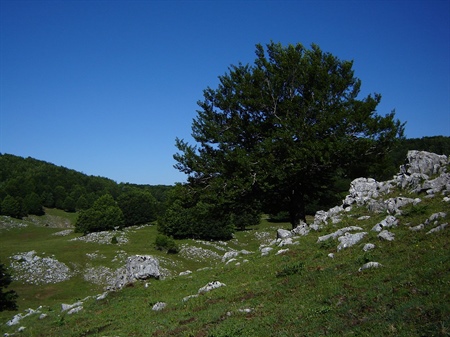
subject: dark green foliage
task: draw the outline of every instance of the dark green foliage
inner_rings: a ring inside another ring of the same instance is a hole
[[[118,241],[116,236],[113,236],[111,240],[111,244],[118,244]]]
[[[293,263],[286,264],[281,270],[276,273],[276,277],[283,277],[298,274],[302,273],[304,270],[304,264],[301,262],[291,262]]]
[[[23,202],[23,209],[25,214],[43,215],[44,214],[44,210],[43,210],[41,198],[37,195],[38,194],[34,192],[26,196]]]
[[[21,205],[19,201],[15,198],[8,194],[3,200],[1,207],[2,214],[13,217],[17,218],[21,218],[21,213],[22,215],[21,209]]]
[[[63,209],[68,212],[75,212],[76,210],[76,204],[75,200],[71,196],[67,196],[64,201],[63,205]]]
[[[8,194],[19,203],[20,211],[11,212],[11,204],[6,207],[7,212],[17,217],[33,214],[40,215],[43,207],[50,208],[59,208],[67,211],[86,210],[91,207],[98,198],[105,194],[109,194],[117,201],[122,194],[127,194],[131,191],[140,192],[144,195],[132,199],[127,206],[127,214],[130,218],[127,224],[145,223],[153,220],[164,211],[163,205],[166,193],[173,187],[161,185],[156,186],[127,184],[118,184],[110,179],[88,175],[31,158],[24,158],[7,154],[0,154],[0,205]],[[145,202],[151,206],[142,206]],[[132,209],[138,211],[133,213]],[[136,205],[131,204],[136,201]]]
[[[395,119],[394,111],[382,117],[375,112],[382,95],[376,94],[359,99],[361,81],[355,77],[351,61],[342,61],[331,54],[324,52],[315,44],[308,50],[300,44],[285,47],[280,44],[270,43],[265,50],[262,45],[257,45],[255,65],[243,65],[231,66],[228,73],[219,77],[220,83],[216,89],[208,88],[204,91],[204,99],[198,103],[200,108],[192,126],[193,136],[197,144],[193,146],[180,139],[175,140],[179,152],[174,157],[178,163],[175,167],[188,175],[189,187],[201,202],[206,198],[212,200],[214,208],[223,209],[214,217],[242,212],[242,205],[251,202],[250,209],[259,204],[263,208],[254,210],[255,214],[262,210],[275,214],[282,211],[288,211],[292,226],[296,226],[300,220],[305,218],[307,205],[313,203],[321,204],[334,202],[335,195],[334,186],[340,186],[340,180],[365,176],[374,165],[385,160],[386,155],[403,135],[404,124]],[[198,203],[194,203],[191,207],[198,208]]]
[[[122,227],[124,222],[122,211],[112,197],[113,196],[107,194],[99,198],[92,207],[86,210],[80,211],[75,227],[75,231],[85,234],[95,232],[114,229],[116,227]]]
[[[118,204],[122,211],[124,216],[125,221],[128,226],[147,223],[151,222],[156,220],[157,210],[157,201],[150,192],[144,191],[137,189],[131,189],[127,191],[122,193],[118,198]]]
[[[4,291],[9,286],[12,281],[11,276],[6,269],[4,265],[0,263],[0,311],[11,310],[17,310],[16,300],[18,296],[16,292],[12,290]]]
[[[158,221],[158,229],[163,234],[177,238],[223,239],[224,240],[230,239],[233,231],[233,224],[232,222],[233,214],[228,212],[226,208],[218,201],[205,191],[204,193],[197,193],[187,185],[178,184],[172,191],[169,198],[169,204],[165,213]]]
[[[179,249],[174,240],[166,235],[158,234],[155,239],[155,245],[156,249],[160,250],[165,251],[170,254],[173,254],[178,253]]]

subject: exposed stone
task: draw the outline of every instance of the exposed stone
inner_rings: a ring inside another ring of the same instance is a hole
[[[71,310],[72,309],[76,307],[82,306],[83,304],[83,302],[79,301],[73,304],[64,304],[64,302],[61,306],[61,310],[62,312]]]
[[[198,291],[199,294],[205,293],[218,288],[221,287],[226,286],[225,284],[218,281],[209,282],[209,283],[203,287],[201,287]]]
[[[363,270],[373,268],[378,268],[382,266],[383,265],[377,262],[367,262],[369,263],[365,263],[362,267],[360,267],[358,271],[361,272]]]
[[[373,250],[375,247],[375,245],[371,243],[368,243],[364,245],[363,250],[365,252],[370,251],[368,250]]]
[[[73,273],[68,266],[52,257],[39,257],[34,250],[24,253],[19,253],[11,257],[12,260],[11,267],[14,271],[12,279],[24,282],[25,283],[38,285],[42,284],[57,283],[65,281],[69,279],[73,276]]]
[[[424,224],[420,224],[416,226],[415,226],[408,228],[412,231],[419,231],[423,229],[425,227]]]
[[[226,252],[222,258],[222,262],[224,262],[230,259],[234,258],[239,255],[239,252],[237,251],[230,251]]]
[[[380,232],[377,237],[384,240],[389,241],[393,241],[395,238],[395,234],[388,231],[388,230],[384,230]]]
[[[441,231],[446,227],[447,227],[448,223],[443,223],[445,224],[442,224],[432,229],[425,234],[429,234]]]
[[[287,252],[288,250],[289,252],[289,248],[285,249],[277,250],[279,251],[275,254],[278,255],[283,254]]]
[[[362,240],[367,233],[368,232],[361,232],[353,234],[347,232],[342,236],[337,239],[340,243],[337,248],[338,251],[342,250],[342,249],[350,247],[356,244]]]
[[[291,232],[295,235],[305,236],[305,235],[309,234],[310,230],[310,228],[306,223],[302,222],[301,221],[300,225],[293,229]]]
[[[112,289],[119,289],[127,284],[132,283],[138,280],[145,280],[151,278],[159,279],[161,275],[159,268],[159,263],[157,259],[149,255],[136,255],[134,256],[128,257],[127,261],[126,266],[117,270],[116,275]]]
[[[292,232],[284,229],[278,229],[277,232],[277,238],[284,239],[289,238],[293,236]]]
[[[325,241],[331,238],[334,239],[345,234],[347,232],[351,231],[362,230],[362,228],[357,226],[348,226],[350,227],[345,227],[338,230],[330,234],[329,234],[322,236],[319,237],[317,242],[319,243],[320,242]]]
[[[189,295],[185,297],[184,297],[182,301],[185,302],[192,298],[198,297],[199,295],[197,294],[193,294],[195,295]]]
[[[416,173],[430,175],[437,174],[441,173],[445,171],[445,167],[448,163],[447,156],[423,151],[410,150],[412,151],[408,151],[407,156],[408,164],[406,164],[407,173],[411,174]]]
[[[157,302],[157,303],[153,305],[152,310],[155,311],[159,311],[163,310],[166,306],[167,304],[163,302]]]
[[[379,223],[375,225],[372,229],[372,231],[380,232],[385,228],[397,227],[398,221],[394,216],[390,215],[383,220]]]
[[[192,271],[188,270],[187,270],[183,272],[181,272],[180,271],[179,276],[184,276],[192,274]]]
[[[78,306],[76,307],[75,307],[69,310],[67,313],[69,315],[80,312],[82,309],[83,311],[83,306]]]
[[[104,292],[103,294],[97,296],[96,299],[97,300],[102,300],[106,298],[108,294],[108,292]]]
[[[271,247],[264,247],[260,249],[262,257],[263,256],[264,256],[268,255],[271,250],[273,250],[273,248]]]

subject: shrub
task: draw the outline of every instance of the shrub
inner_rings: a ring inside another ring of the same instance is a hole
[[[160,234],[156,236],[155,241],[155,245],[156,249],[163,251],[164,250],[168,252],[166,253],[173,254],[178,253],[179,249],[174,240],[171,238],[165,235]]]

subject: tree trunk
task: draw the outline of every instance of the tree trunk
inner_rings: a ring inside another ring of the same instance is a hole
[[[292,226],[292,229],[296,228],[300,223],[300,221],[306,221],[305,207],[305,203],[303,193],[298,190],[293,189],[290,198],[289,212],[290,222]]]

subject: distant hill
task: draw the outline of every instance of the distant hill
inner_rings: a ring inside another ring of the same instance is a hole
[[[97,176],[90,176],[80,172],[29,157],[25,158],[9,154],[0,154],[0,214],[9,215],[19,217],[29,214],[42,215],[42,207],[55,208],[73,212],[77,210],[89,208],[101,195],[110,194],[115,200],[122,194],[131,190],[139,190],[151,193],[160,204],[164,201],[166,193],[172,186],[160,185],[155,186],[118,183],[110,179]]]

